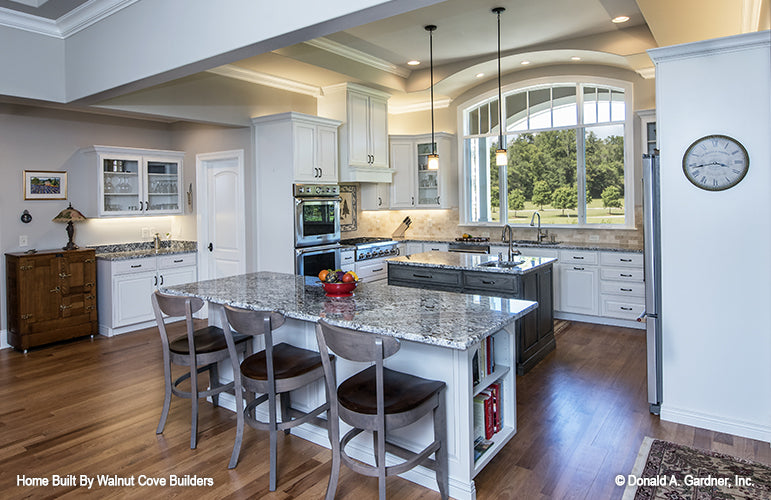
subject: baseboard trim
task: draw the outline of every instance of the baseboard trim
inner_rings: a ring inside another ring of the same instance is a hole
[[[771,426],[765,425],[759,425],[755,423],[731,419],[716,415],[708,414],[677,408],[662,404],[660,416],[661,420],[688,425],[710,430],[771,443]]]
[[[3,329],[1,330],[0,331],[0,349],[2,349],[11,348],[11,347],[8,341],[8,334],[7,329]]]
[[[588,323],[623,327],[644,330],[646,327],[644,322],[640,322],[613,318],[595,316],[564,312],[554,311],[554,318],[563,320],[583,322]]]

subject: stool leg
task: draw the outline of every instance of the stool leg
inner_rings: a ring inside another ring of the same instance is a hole
[[[270,426],[269,430],[270,452],[270,478],[269,491],[276,491],[277,473],[277,419],[276,394],[271,390],[268,395],[269,407],[269,420]]]
[[[329,481],[325,500],[334,500],[338,483],[341,463],[341,456],[339,432],[339,419],[336,394],[330,394],[330,391],[336,391],[336,358],[332,363],[332,382],[325,381],[327,401],[329,405],[327,413],[327,422],[328,432],[332,454],[332,461]]]
[[[209,376],[211,390],[217,388],[221,386],[218,371],[218,364],[219,363],[215,362],[209,365]],[[212,395],[212,400],[214,408],[215,407],[219,406],[219,393],[217,393]]]
[[[235,468],[238,462],[243,438],[244,428],[245,411],[243,401],[243,391],[240,385],[235,384],[235,404],[237,420],[237,429],[235,442],[228,468],[231,469]],[[236,377],[240,375],[235,374]]]
[[[449,498],[449,481],[448,458],[447,433],[446,404],[445,406],[445,391],[443,388],[437,395],[438,402],[437,406],[434,410],[434,432],[435,440],[440,443],[439,449],[435,452],[436,474],[438,486],[441,498],[445,500]]]
[[[169,361],[165,360],[164,363],[164,367],[165,389],[162,413],[156,432],[157,434],[161,434],[163,432],[170,408],[170,404],[172,393],[171,367]]]
[[[290,393],[286,392],[280,394],[281,416],[281,423],[288,422],[291,420],[290,411],[291,406]],[[284,434],[289,435],[291,430],[292,429],[284,429]]]
[[[191,423],[191,433],[190,448],[195,449],[197,445],[198,415],[198,390],[197,365],[195,355],[190,356],[190,370],[191,374],[190,378],[191,388],[191,404],[192,408]]]
[[[378,425],[379,431],[375,431],[375,440],[377,441],[376,456],[376,461],[378,469],[378,484],[379,500],[386,500],[386,473],[385,450],[385,435],[384,422],[379,422]]]

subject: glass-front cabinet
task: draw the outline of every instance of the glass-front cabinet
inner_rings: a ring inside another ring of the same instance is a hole
[[[440,195],[438,189],[438,176],[439,170],[428,170],[428,157],[435,149],[435,143],[417,143],[417,155],[418,165],[417,206],[421,207],[431,206],[440,207]]]
[[[439,168],[435,170],[428,170],[428,158],[434,148],[431,139],[431,134],[413,135],[390,135],[390,155],[391,167],[394,173],[391,188],[389,205],[391,209],[414,208],[451,208],[457,206],[457,164],[455,152],[455,135],[443,132],[437,132],[434,137],[435,149],[439,157]],[[371,205],[363,203],[365,209]],[[378,209],[383,207],[377,206],[372,209]]]
[[[99,167],[97,191],[98,191],[97,213],[98,217],[178,214],[183,212],[183,202],[182,169],[184,153],[175,151],[147,150],[99,146],[95,146],[89,150],[97,154]]]

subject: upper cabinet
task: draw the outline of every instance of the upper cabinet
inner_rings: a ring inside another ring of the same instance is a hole
[[[441,132],[434,134],[436,150],[439,156],[439,170],[428,170],[428,155],[432,153],[431,134],[415,136],[390,136],[391,163],[394,174],[390,196],[390,208],[449,208],[457,206],[458,198],[457,173],[458,167],[455,158],[455,135]]]
[[[96,193],[96,200],[84,208],[87,216],[100,217],[179,214],[183,212],[183,164],[184,152],[104,146],[93,146],[85,150],[86,156],[96,163],[97,169],[90,182],[96,184],[91,192]]]
[[[287,163],[290,153],[293,172],[292,179],[296,182],[325,183],[338,183],[338,133],[339,121],[293,112],[253,118],[252,122],[255,134],[273,146],[267,149],[263,148],[258,152],[258,161],[282,170]]]
[[[352,83],[342,84],[324,87],[324,95],[318,98],[318,111],[319,115],[342,121],[342,125],[339,132],[340,172],[339,181],[344,182],[391,182],[392,171],[389,167],[388,150],[387,103],[389,94]]]

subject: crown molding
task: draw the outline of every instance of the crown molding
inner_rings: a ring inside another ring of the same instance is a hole
[[[425,102],[420,102],[403,105],[394,105],[389,103],[388,108],[388,114],[400,114],[431,110],[431,101],[423,101]],[[447,97],[434,100],[434,109],[441,109],[448,108],[453,99]]]
[[[340,56],[398,76],[402,78],[407,78],[411,73],[411,71],[393,64],[385,60],[355,49],[349,47],[324,37],[320,37],[314,39],[303,42],[303,43]]]
[[[771,31],[765,31],[736,35],[720,38],[650,49],[646,51],[656,66],[661,62],[680,59],[685,59],[746,50],[771,46]]]
[[[636,70],[636,71],[642,78],[647,79],[654,79],[656,71],[655,72],[655,67],[650,67],[646,68],[641,68]]]
[[[311,85],[280,77],[264,73],[246,69],[233,65],[226,65],[207,70],[207,72],[227,77],[291,92],[317,97],[322,96],[322,89],[318,86]]]
[[[64,39],[76,33],[137,2],[139,0],[90,0],[59,18],[55,21],[37,16],[0,7],[0,25],[55,38]]]

